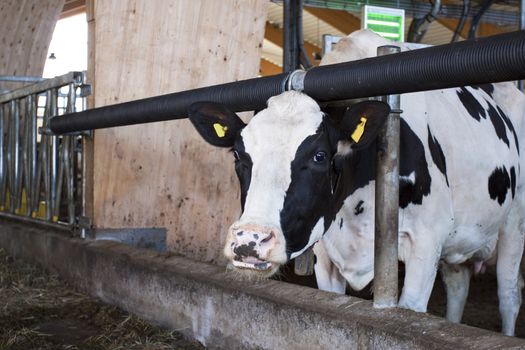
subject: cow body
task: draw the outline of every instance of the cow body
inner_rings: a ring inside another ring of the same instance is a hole
[[[321,289],[343,292],[346,281],[355,289],[360,290],[373,279],[375,173],[376,169],[376,134],[388,114],[388,108],[377,102],[365,102],[339,112],[332,110],[326,115],[309,96],[295,92],[286,92],[269,100],[268,108],[257,114],[247,126],[225,108],[212,103],[200,103],[190,108],[190,118],[203,137],[214,145],[233,148],[241,187],[242,217],[229,229],[224,252],[238,270],[262,276],[271,275],[288,260],[294,258],[318,241],[316,272]],[[498,250],[498,288],[504,333],[512,335],[521,300],[521,291],[518,285],[519,265],[523,249],[524,176],[521,172],[523,158],[519,143],[523,130],[522,123],[525,106],[524,96],[509,84],[489,85],[402,95],[400,167],[399,258],[406,266],[405,281],[399,305],[417,311],[425,311],[440,261],[447,265],[442,269],[449,292],[466,296],[464,285],[470,275],[461,264],[469,261],[484,262]],[[377,46],[388,43],[371,32],[363,31],[351,35],[325,60],[329,63],[374,56]]]

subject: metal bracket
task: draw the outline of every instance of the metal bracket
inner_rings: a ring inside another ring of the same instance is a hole
[[[298,91],[300,92],[304,90],[304,80],[307,72],[303,70],[299,69],[292,72],[289,76],[286,85],[286,91]]]

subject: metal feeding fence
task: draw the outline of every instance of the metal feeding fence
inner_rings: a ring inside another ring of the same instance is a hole
[[[85,82],[85,75],[81,72],[71,72],[64,75],[41,81],[31,85],[0,94],[0,216],[16,217],[23,220],[46,222],[51,224],[74,227],[82,212],[83,202],[82,183],[84,170],[82,165],[83,149],[82,136],[86,133],[80,133],[57,136],[46,132],[51,117],[67,113],[75,113],[85,108],[85,98],[89,93],[89,89]]]

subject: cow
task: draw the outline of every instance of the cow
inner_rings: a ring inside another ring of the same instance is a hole
[[[338,291],[348,282],[353,289],[362,289],[373,279],[374,211],[377,135],[389,114],[389,106],[379,101],[363,101],[347,107],[322,109],[316,101],[301,92],[289,91],[270,98],[265,109],[261,111],[247,124],[221,103],[199,102],[189,106],[188,115],[199,134],[211,145],[231,149],[240,186],[242,215],[227,231],[224,253],[235,270],[251,277],[269,277],[288,261],[298,256],[316,243],[318,282],[322,289]],[[513,335],[515,322],[521,303],[521,292],[519,266],[523,250],[524,234],[523,220],[525,175],[521,171],[524,152],[519,142],[523,132],[524,96],[509,83],[486,85],[406,94],[401,97],[400,189],[399,208],[399,260],[405,263],[405,279],[398,306],[425,313],[439,264],[444,265],[442,271],[448,290],[462,294],[470,275],[463,263],[472,261],[479,266],[497,252],[497,274],[503,334]],[[390,43],[368,31],[359,31],[349,36],[331,57],[348,52],[344,60],[373,56],[377,46]]]

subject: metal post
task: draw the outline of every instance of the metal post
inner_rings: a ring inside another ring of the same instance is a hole
[[[525,0],[521,0],[520,3],[520,19],[519,28],[520,30],[524,30],[525,28]],[[524,90],[524,85],[523,80],[519,80],[518,83],[518,89],[523,92]]]
[[[52,215],[50,219],[54,222],[58,222],[58,211],[60,203],[58,195],[58,187],[59,183],[58,174],[58,136],[51,136],[50,141],[50,201],[48,204],[51,210]],[[50,116],[54,116],[58,114],[57,100],[58,92],[58,88],[53,88],[50,93],[51,99],[49,102],[50,104]]]
[[[28,111],[27,109],[28,121],[28,155],[28,168],[30,181],[28,186],[30,190],[26,189],[27,193],[28,207],[28,215],[32,215],[33,211],[38,210],[38,193],[34,193],[38,190],[36,185],[37,181],[37,115],[37,105],[38,95],[31,94],[27,96]]]
[[[68,223],[72,226],[75,222],[75,213],[74,190],[74,158],[75,136],[65,136],[63,139],[63,158],[66,182],[66,191],[68,211]],[[71,113],[75,112],[76,96],[76,88],[74,84],[70,84],[68,93],[67,108],[66,112]]]
[[[374,307],[381,308],[396,307],[398,298],[398,221],[399,199],[399,170],[400,106],[400,95],[390,95],[385,98],[391,108],[391,112],[378,137],[377,164],[377,170],[375,200],[375,224],[374,291]],[[398,46],[389,46],[378,47],[378,56],[386,55],[401,52]]]
[[[41,137],[41,152],[42,154],[41,171],[43,175],[44,183],[45,212],[45,220],[50,222],[52,214],[52,210],[51,183],[51,172],[50,149],[50,143],[51,137],[50,135],[42,134]],[[47,89],[46,94],[46,103],[43,127],[46,129],[50,118],[53,114],[51,110],[52,91]]]
[[[4,104],[0,104],[0,211],[4,211],[6,206],[6,190],[7,176],[6,169],[7,157],[6,153],[5,148],[4,136],[6,132],[6,126],[4,114]]]
[[[10,150],[11,168],[9,189],[10,199],[10,211],[17,214],[20,207],[21,198],[21,183],[20,150],[20,123],[19,104],[19,100],[12,100],[10,103],[10,111],[11,123],[10,133],[11,131],[10,140]]]
[[[297,22],[298,0],[284,0],[283,7],[283,68],[283,72],[292,72],[300,67],[299,51],[297,39]]]

